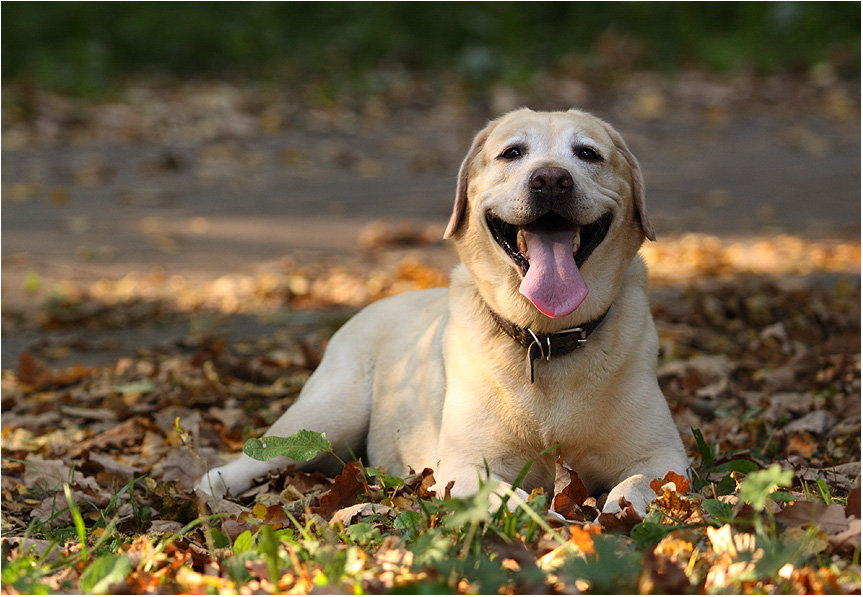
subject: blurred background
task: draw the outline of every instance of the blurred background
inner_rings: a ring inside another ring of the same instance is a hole
[[[451,206],[458,166],[474,132],[489,119],[523,104],[538,109],[584,108],[614,123],[645,168],[649,209],[660,239],[643,249],[655,288],[741,272],[783,276],[851,275],[859,287],[860,227],[860,4],[843,2],[701,3],[200,3],[2,3],[2,253],[3,369],[13,366],[24,351],[54,363],[106,361],[123,352],[192,334],[222,334],[234,338],[321,324],[319,308],[337,319],[371,300],[405,290],[445,284],[455,251],[439,240]]]

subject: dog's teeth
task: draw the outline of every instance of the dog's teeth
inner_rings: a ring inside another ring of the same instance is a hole
[[[572,252],[573,254],[577,253],[578,250],[580,246],[580,228],[575,234],[573,238],[573,243]]]
[[[524,235],[523,230],[519,229],[516,237],[517,243],[518,248],[521,254],[528,258],[528,247]]]

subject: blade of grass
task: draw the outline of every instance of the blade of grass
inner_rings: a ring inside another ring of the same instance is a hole
[[[503,488],[506,497],[515,501],[518,506],[545,531],[551,534],[553,538],[566,548],[570,553],[575,553],[568,541],[567,541],[551,528],[549,524],[544,520],[521,498],[510,488]]]
[[[528,461],[523,467],[514,481],[511,486],[514,489],[520,487],[527,475],[530,469],[536,460],[542,456],[550,452],[558,449],[562,447],[562,442],[548,447],[541,451]]]
[[[120,491],[115,494],[104,509],[100,510],[100,515],[94,526],[98,526],[106,520],[106,513],[110,511],[115,505],[119,499],[126,492],[130,490],[133,485],[147,477],[147,475],[143,475],[129,481]]]
[[[64,482],[63,488],[66,500],[71,514],[81,547],[82,559],[86,563],[87,559],[86,528],[82,516],[72,495],[70,485]]]

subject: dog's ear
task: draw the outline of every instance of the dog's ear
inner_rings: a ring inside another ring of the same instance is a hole
[[[650,221],[647,213],[643,175],[638,161],[626,145],[622,137],[612,126],[603,121],[603,125],[616,147],[623,155],[630,167],[631,173],[633,198],[642,229],[646,237],[651,241],[655,241],[655,231]]]
[[[460,167],[458,175],[457,186],[452,213],[443,237],[445,239],[452,237],[458,228],[465,211],[467,205],[468,177],[471,163],[481,149],[496,124],[497,121],[492,121],[484,129],[477,133]]]

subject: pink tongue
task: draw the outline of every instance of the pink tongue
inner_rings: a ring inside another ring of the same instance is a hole
[[[574,231],[542,232],[530,232],[526,228],[523,231],[528,250],[530,265],[520,285],[520,293],[530,300],[543,314],[553,318],[562,317],[572,313],[583,301],[589,292],[586,284],[575,263],[573,256]]]

